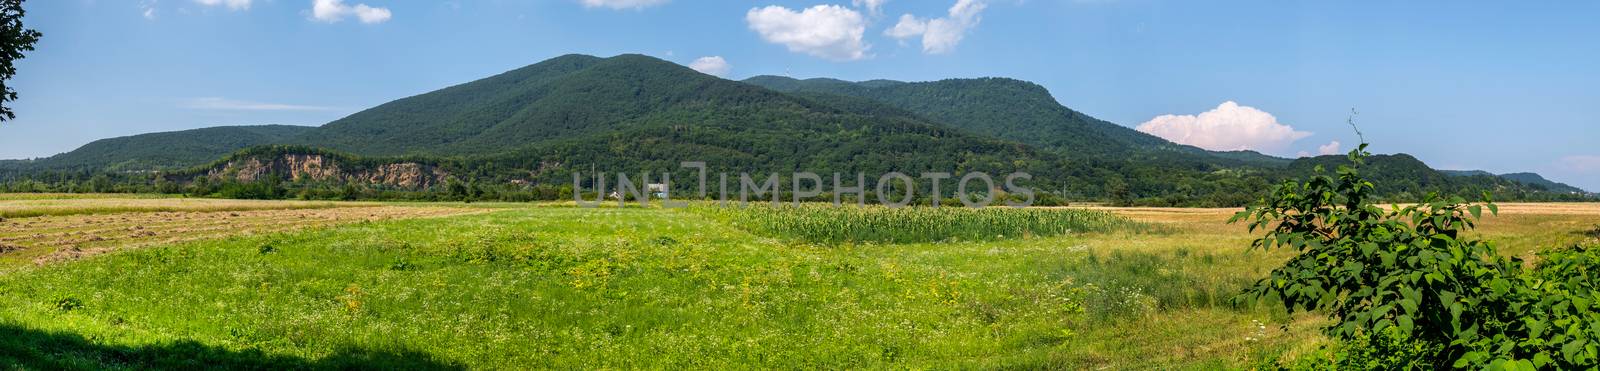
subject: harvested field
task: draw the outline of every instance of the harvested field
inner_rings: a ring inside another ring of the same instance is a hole
[[[241,235],[272,233],[359,222],[459,215],[488,211],[483,209],[446,207],[372,206],[361,205],[348,207],[328,207],[312,209],[291,209],[193,212],[145,212],[110,214],[87,214],[10,219],[0,223],[0,271],[30,263],[41,264],[73,259],[119,250],[158,244]],[[270,205],[248,205],[266,207]]]
[[[1486,211],[1474,233],[1494,243],[1502,254],[1532,259],[1537,252],[1550,248],[1581,243],[1600,244],[1600,203],[1498,203],[1499,215],[1491,215]],[[1184,237],[1195,234],[1214,234],[1237,237],[1240,244],[1247,243],[1249,235],[1244,224],[1225,224],[1240,208],[1187,209],[1131,207],[1127,208],[1105,207],[1088,207],[1087,209],[1110,211],[1131,219],[1174,228]],[[1387,209],[1392,205],[1379,205]]]
[[[0,193],[0,201],[13,200],[51,200],[74,199],[162,199],[181,198],[181,195],[156,194],[131,194],[109,193]]]
[[[21,218],[49,216],[126,213],[131,212],[202,212],[301,209],[320,209],[340,207],[381,205],[376,203],[331,202],[321,201],[277,201],[202,199],[178,198],[123,198],[119,199],[99,198],[49,199],[8,199],[0,198],[0,218]]]
[[[1577,215],[1600,216],[1600,204],[1592,203],[1504,203],[1498,205],[1502,214],[1533,214],[1556,215]],[[1600,218],[1595,220],[1600,223]]]

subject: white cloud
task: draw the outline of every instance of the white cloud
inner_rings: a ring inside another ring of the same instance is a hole
[[[1318,146],[1316,155],[1321,156],[1341,154],[1342,143],[1336,140],[1334,140],[1327,144]],[[1296,157],[1310,157],[1314,155],[1311,152],[1307,151],[1299,151]]]
[[[282,104],[244,101],[215,97],[204,97],[202,98],[194,98],[185,100],[178,105],[182,108],[208,110],[231,110],[254,111],[317,111],[333,109],[328,107],[301,105]]]
[[[1600,173],[1600,156],[1577,155],[1564,157],[1559,162],[1560,166],[1567,170],[1579,173]]]
[[[157,17],[157,8],[156,10],[157,0],[142,0],[139,4],[142,16],[148,20],[155,20]]]
[[[858,7],[863,7],[867,8],[869,12],[875,16],[881,14],[882,5],[890,0],[852,0],[852,5]]]
[[[647,7],[665,4],[669,0],[580,0],[585,7],[593,8],[598,7],[604,7],[614,9],[642,9]]]
[[[964,38],[966,34],[981,22],[980,14],[987,8],[987,0],[960,0],[948,10],[948,16],[924,20],[909,14],[903,15],[895,26],[885,31],[886,35],[903,41],[920,35],[924,53],[931,54],[942,54],[951,52]]]
[[[923,34],[926,32],[927,23],[909,14],[901,15],[899,22],[891,28],[885,31],[885,34],[893,38],[900,39],[904,39]]]
[[[311,20],[330,23],[338,22],[348,17],[354,16],[363,24],[374,24],[386,22],[391,19],[392,14],[388,8],[372,7],[365,4],[347,5],[341,0],[313,0],[313,5],[311,11]]]
[[[1162,115],[1138,126],[1137,130],[1181,144],[1191,145],[1210,150],[1253,150],[1270,153],[1279,153],[1295,141],[1313,135],[1309,132],[1297,131],[1291,126],[1279,123],[1273,115],[1263,111],[1228,101],[1209,111],[1197,115]]]
[[[758,33],[767,42],[785,45],[790,51],[838,61],[858,60],[870,57],[867,52],[870,47],[863,39],[866,21],[859,12],[837,5],[817,5],[799,12],[780,6],[770,6],[752,9],[747,13],[746,20],[750,28]]]
[[[1342,145],[1339,141],[1335,140],[1327,144],[1317,147],[1319,155],[1336,155],[1341,153]]]
[[[732,66],[722,56],[710,56],[696,59],[687,66],[702,73],[721,77],[726,77],[731,70]]]
[[[250,10],[250,4],[251,0],[193,0],[197,4],[208,6],[226,6],[230,10]]]

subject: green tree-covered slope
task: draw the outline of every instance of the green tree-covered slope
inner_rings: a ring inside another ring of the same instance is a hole
[[[1363,169],[1363,174],[1369,178],[1382,180],[1376,190],[1379,195],[1410,195],[1414,198],[1423,196],[1430,191],[1461,195],[1479,195],[1487,190],[1501,197],[1513,199],[1523,199],[1538,193],[1550,193],[1554,195],[1564,195],[1572,192],[1552,192],[1542,185],[1534,187],[1526,181],[1487,173],[1434,170],[1413,156],[1403,154],[1378,155],[1367,158],[1367,164]],[[1349,163],[1345,156],[1320,156],[1299,159],[1290,164],[1282,176],[1293,177],[1310,174],[1315,167],[1320,166],[1329,171]]]
[[[833,79],[797,79],[774,76],[756,76],[744,82],[784,92],[808,92],[846,95],[879,101],[964,130],[1028,144],[1072,155],[1102,158],[1123,158],[1137,154],[1148,159],[1166,161],[1207,162],[1230,165],[1282,166],[1288,161],[1252,152],[1211,152],[1190,146],[1176,144],[1161,138],[1089,116],[1061,105],[1044,87],[1030,82],[1005,78],[956,79],[913,83],[879,80],[856,83]]]
[[[0,181],[23,178],[55,183],[81,183],[104,171],[133,182],[145,170],[194,170],[242,149],[277,144],[272,150],[248,152],[251,156],[327,151],[372,164],[394,161],[436,163],[460,181],[484,184],[570,184],[572,171],[659,171],[675,169],[680,161],[705,161],[715,171],[779,173],[802,171],[882,174],[886,172],[1030,172],[1038,189],[1070,199],[1153,205],[1232,206],[1254,198],[1271,182],[1308,173],[1316,164],[1336,165],[1325,158],[1286,160],[1249,152],[1215,152],[1179,145],[1060,106],[1044,87],[1022,81],[997,78],[911,83],[882,80],[858,82],[824,79],[800,80],[766,76],[738,82],[703,74],[677,64],[638,54],[605,58],[570,54],[479,80],[390,102],[341,118],[322,127],[225,127],[101,140],[67,154],[41,160],[0,162]],[[1394,186],[1381,191],[1399,194],[1493,190],[1516,197],[1537,194],[1545,189],[1493,176],[1450,177],[1407,156],[1396,155],[1391,168],[1374,168],[1372,176]]]
[[[1542,187],[1552,192],[1567,193],[1588,193],[1588,191],[1563,183],[1556,182],[1549,180],[1538,174],[1525,172],[1523,173],[1512,173],[1499,175],[1499,177],[1520,182],[1528,185]]]
[[[343,118],[295,139],[294,144],[331,149],[361,156],[419,156],[472,158],[539,169],[582,167],[605,165],[632,170],[652,169],[677,168],[677,161],[694,160],[753,171],[940,168],[955,171],[986,164],[1035,163],[1048,160],[1025,145],[954,130],[871,100],[792,95],[702,74],[682,66],[646,56],[626,55],[603,59],[577,55],[560,57],[496,76],[392,102]]]
[[[314,127],[280,125],[258,126],[228,126],[146,134],[98,140],[69,152],[46,158],[29,161],[15,161],[8,165],[18,168],[30,168],[52,170],[87,169],[111,171],[136,171],[163,168],[191,166],[211,161],[236,151],[253,146],[281,143],[303,133],[313,131]]]

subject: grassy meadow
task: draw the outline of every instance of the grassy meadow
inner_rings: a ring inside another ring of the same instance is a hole
[[[1234,304],[1231,298],[1288,256],[1245,251],[1251,238],[1241,226],[1224,224],[1233,209],[1054,209],[926,210],[791,208],[710,209],[578,208],[558,204],[508,205],[387,204],[331,207],[327,210],[430,209],[386,217],[350,218],[288,230],[266,228],[294,218],[239,224],[203,239],[166,242],[143,241],[93,256],[47,261],[10,261],[11,270],[0,269],[0,366],[27,369],[177,368],[740,368],[934,368],[1209,369],[1248,368],[1274,358],[1314,357],[1322,341],[1317,316],[1286,316],[1269,304]],[[1600,237],[1600,205],[1505,205],[1502,216],[1485,221],[1482,232],[1514,255]],[[76,221],[93,215],[39,215],[0,222],[0,235],[31,236],[29,226]],[[42,254],[39,239],[0,254]],[[121,211],[106,216],[148,218],[172,212]],[[116,205],[134,200],[94,199]],[[116,247],[120,238],[97,242]]]

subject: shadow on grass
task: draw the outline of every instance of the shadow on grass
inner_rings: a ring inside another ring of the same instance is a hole
[[[397,369],[414,370],[458,370],[464,367],[440,362],[427,354],[411,351],[392,352],[355,349],[342,350],[323,359],[311,360],[286,356],[265,354],[259,351],[234,351],[189,341],[135,347],[97,344],[79,335],[67,333],[53,333],[0,324],[0,368],[87,370],[112,369],[168,369],[329,370]]]

